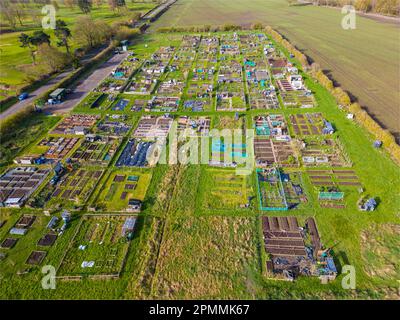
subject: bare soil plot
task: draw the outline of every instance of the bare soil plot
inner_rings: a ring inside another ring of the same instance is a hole
[[[162,137],[166,137],[171,127],[173,119],[169,117],[143,116],[140,120],[134,133],[133,136],[139,138],[145,138],[152,139]]]
[[[78,134],[82,135],[82,129],[87,131],[97,122],[100,117],[99,115],[78,114],[74,114],[64,118],[51,133],[54,134]]]
[[[95,167],[75,169],[63,175],[55,185],[48,183],[40,192],[36,197],[37,202],[43,201],[44,208],[53,208],[57,206],[61,203],[63,206],[70,207],[78,206],[84,204],[94,189],[104,171],[103,169],[96,169]]]
[[[16,228],[21,228],[25,229],[30,228],[36,219],[36,216],[32,215],[24,215],[20,217],[20,218],[15,225]]]
[[[265,249],[269,257],[267,264],[267,270],[269,274],[275,274],[281,276],[286,271],[292,272],[293,276],[302,275],[317,275],[314,273],[316,262],[312,256],[307,253],[308,249],[305,242],[306,238],[306,233],[301,231],[297,218],[292,216],[282,217],[262,217],[262,225]],[[314,251],[318,251],[321,247],[319,235],[314,218],[308,218],[307,223],[314,228],[310,228],[310,235],[312,238],[311,245]]]
[[[269,166],[275,163],[279,164],[286,167],[291,167],[298,166],[298,163],[293,146],[291,141],[275,141],[272,139],[258,138],[254,138],[254,150],[256,162],[257,166]]]
[[[4,239],[0,246],[0,248],[7,249],[11,249],[15,246],[19,239],[15,238],[7,238],[5,239]]]
[[[324,126],[324,119],[321,113],[307,113],[305,114],[295,114],[289,116],[289,121],[293,129],[295,135],[299,136],[310,135],[322,135],[322,130]]]
[[[351,162],[345,150],[341,143],[338,139],[325,139],[321,137],[315,138],[309,138],[304,139],[299,143],[299,147],[302,160],[303,164],[307,167],[327,166],[332,167],[342,167],[351,166]]]
[[[43,251],[32,251],[32,252],[28,258],[26,262],[27,264],[34,265],[40,265],[44,259],[47,254],[47,252]]]
[[[363,186],[353,170],[339,169],[313,170],[307,170],[310,181],[318,195],[318,202],[320,207],[327,208],[342,209],[346,208],[346,194],[357,188]]]
[[[316,186],[344,186],[357,187],[362,185],[358,177],[353,170],[334,170],[330,169],[324,170],[311,170],[307,170],[307,172],[312,184]]]
[[[47,247],[52,246],[55,242],[57,238],[57,235],[53,233],[49,233],[45,235],[38,241],[38,246],[42,246]]]
[[[79,161],[84,165],[88,164],[93,165],[107,165],[114,155],[120,144],[121,140],[117,138],[95,135],[97,136],[91,137],[86,137],[85,139],[76,151],[72,154],[71,159],[75,161]]]
[[[49,137],[40,141],[39,145],[38,143],[39,148],[45,147],[46,151],[43,156],[48,159],[57,159],[59,160],[64,158],[74,147],[80,140],[77,138],[54,137]]]

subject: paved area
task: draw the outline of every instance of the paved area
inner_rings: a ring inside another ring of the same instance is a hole
[[[28,98],[25,100],[18,102],[10,107],[0,114],[0,120],[1,120],[25,108],[33,103],[36,98],[47,91],[58,82],[60,81],[68,75],[71,71],[67,71],[58,75],[47,82],[47,83],[36,90],[30,93]]]
[[[98,66],[96,70],[85,79],[83,80],[77,85],[72,93],[66,96],[66,100],[60,104],[56,105],[47,105],[43,110],[53,113],[65,113],[71,110],[87,96],[102,80],[106,78],[113,69],[126,57],[127,57],[128,53],[114,54],[109,60]]]

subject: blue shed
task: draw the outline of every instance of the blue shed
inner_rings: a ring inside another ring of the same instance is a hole
[[[324,126],[323,131],[322,129],[323,134],[332,134],[334,133],[334,129],[331,123],[325,120],[324,121]]]

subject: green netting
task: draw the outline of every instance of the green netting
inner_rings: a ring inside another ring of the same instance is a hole
[[[257,135],[265,135],[269,136],[270,134],[270,130],[268,126],[264,126],[260,127],[261,126],[257,127],[256,126],[256,131]]]
[[[267,121],[264,120],[262,125],[260,125],[256,126],[256,134],[259,135],[264,135],[269,136],[271,132],[270,133],[270,128]]]
[[[322,200],[342,200],[344,196],[344,193],[342,192],[320,192],[318,196],[319,199]]]

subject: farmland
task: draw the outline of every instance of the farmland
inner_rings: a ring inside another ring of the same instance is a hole
[[[354,95],[359,101],[375,118],[398,137],[400,129],[398,121],[400,99],[398,93],[399,79],[398,31],[399,26],[391,22],[377,21],[363,17],[357,17],[355,30],[343,30],[340,25],[343,16],[338,9],[309,6],[288,6],[287,0],[273,0],[269,1],[257,0],[248,1],[232,0],[182,0],[171,7],[171,9],[152,26],[153,31],[166,26],[219,25],[226,23],[249,25],[255,22],[261,22],[276,29],[307,55],[320,65],[322,69],[327,70],[340,85]]]
[[[111,91],[101,84],[69,114],[61,117],[41,115],[47,121],[20,148],[7,155],[1,181],[3,187],[13,192],[30,188],[28,199],[1,193],[3,207],[0,214],[0,298],[63,299],[290,299],[397,298],[398,254],[396,233],[398,229],[400,204],[398,200],[399,169],[383,148],[374,148],[372,137],[341,110],[329,92],[311,78],[288,52],[263,32],[240,32],[145,34],[128,48],[138,61],[122,61],[124,65],[135,64],[126,76],[126,86]],[[184,162],[186,149],[179,149],[176,162],[171,158],[174,144],[198,150],[187,142],[197,135],[210,142],[205,149],[205,155],[217,154],[218,162],[209,157],[201,163]],[[255,129],[255,139],[243,141],[217,140],[211,134],[212,129]],[[29,187],[23,174],[10,181],[8,171],[29,167],[38,168],[49,175],[35,178],[35,188]],[[57,290],[41,290],[41,267],[51,264],[57,271]],[[353,291],[341,287],[343,265],[354,265],[357,275],[357,287]],[[312,106],[303,101],[291,106],[285,105],[280,96],[288,89],[313,100]],[[276,281],[292,275],[282,272],[289,263],[295,263],[305,262],[293,281]],[[253,94],[263,98],[274,96],[277,101],[259,108],[251,106]],[[220,109],[217,97],[236,105],[231,93],[241,95],[239,108]],[[374,198],[376,204],[373,211],[359,209],[360,197]],[[190,83],[208,83],[199,94],[189,92]],[[197,72],[206,55],[216,68]],[[169,134],[176,128],[190,132],[177,141]],[[207,100],[207,104],[198,104],[191,109],[183,107],[188,100],[202,101]],[[244,159],[252,164],[248,174],[240,174]],[[323,245],[329,257],[330,267],[319,252]],[[320,282],[328,278],[327,270],[338,276],[325,284]],[[131,88],[145,88],[144,94],[130,93]],[[95,104],[100,92],[106,96]],[[286,80],[284,88],[277,83]],[[222,155],[228,153],[229,162]]]

